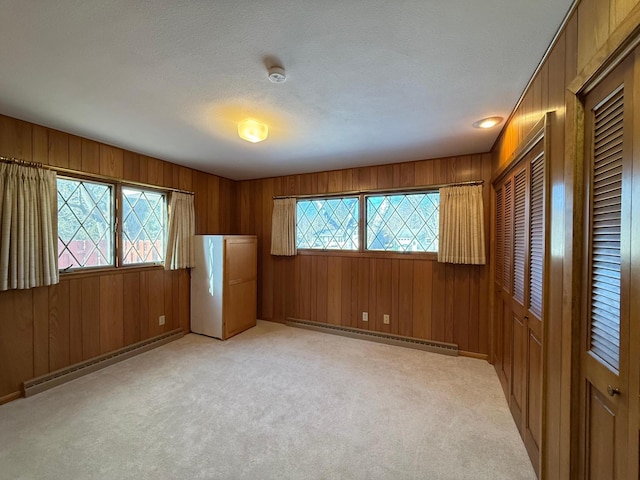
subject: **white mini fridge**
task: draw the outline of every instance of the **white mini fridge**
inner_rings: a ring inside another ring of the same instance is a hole
[[[239,235],[195,235],[195,267],[191,269],[191,331],[223,340],[256,325],[257,291],[257,236]]]

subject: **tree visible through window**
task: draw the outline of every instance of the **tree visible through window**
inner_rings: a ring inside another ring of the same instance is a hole
[[[123,221],[122,232],[123,264],[154,263],[164,262],[166,239],[165,229],[166,207],[165,194],[158,192],[122,187],[122,217]]]
[[[297,204],[296,237],[296,246],[300,249],[322,249],[355,250],[359,249],[359,199],[355,197],[342,197],[342,198],[299,200]]]
[[[64,177],[57,177],[58,208],[58,269],[63,270],[111,266],[116,266],[116,257],[121,258],[123,265],[163,263],[166,246],[166,226],[167,210],[165,193],[152,190],[147,190],[121,185]],[[116,223],[115,199],[116,191],[119,191],[121,210],[117,216],[122,220],[121,224]],[[116,246],[116,238],[122,239]]]
[[[113,185],[58,177],[57,181],[58,203],[58,269],[104,266],[110,266],[114,264],[113,246]]]
[[[439,216],[439,195],[436,191],[426,193],[367,196],[366,201],[366,246],[368,250],[402,252],[408,251],[415,252],[437,252],[438,248]]]

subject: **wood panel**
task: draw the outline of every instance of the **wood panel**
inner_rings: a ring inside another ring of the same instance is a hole
[[[525,445],[529,453],[530,458],[540,458],[540,451],[542,435],[542,382],[543,378],[542,369],[542,345],[539,339],[529,329],[527,350],[528,354],[527,364],[529,367],[526,372],[527,398],[525,408],[526,412],[524,426],[525,431],[524,436]],[[535,462],[534,467],[539,475],[539,462]]]
[[[140,315],[140,273],[137,272],[123,274],[123,336],[125,345],[135,343],[141,340]]]
[[[488,268],[481,266],[456,266],[439,264],[433,259],[390,258],[383,255],[348,256],[327,252],[310,255],[302,253],[288,260],[290,270],[278,267],[282,259],[269,255],[272,200],[273,195],[296,195],[383,188],[409,187],[478,179],[484,179],[488,209],[491,156],[484,154],[360,168],[240,182],[238,186],[242,234],[255,234],[264,242],[259,249],[258,318],[280,321],[292,317],[441,341],[458,343],[461,349],[488,355],[489,321],[488,302],[481,303],[481,297],[488,294]],[[362,312],[369,312],[369,322],[362,322]],[[384,314],[390,315],[390,324],[384,324]],[[489,227],[487,222],[485,229],[488,244]],[[277,287],[291,285],[287,290]],[[487,210],[484,221],[490,218]]]
[[[99,277],[99,285],[100,291],[99,295],[100,301],[99,305],[100,311],[100,353],[102,354],[124,347],[124,323],[123,300],[123,278],[121,274],[114,275],[106,275]]]
[[[70,355],[70,332],[69,309],[69,281],[63,281],[49,288],[49,366],[51,371],[57,370],[71,364]]]
[[[526,378],[527,346],[528,339],[526,326],[523,320],[514,315],[512,318],[512,327],[511,329],[512,337],[510,341],[512,350],[511,383],[511,398],[510,407],[517,427],[522,430],[522,418],[524,410],[524,405],[525,393],[527,389]]]
[[[20,392],[24,381],[139,341],[174,327],[189,329],[189,275],[188,271],[166,272],[155,267],[149,269],[71,274],[63,275],[58,285],[23,291],[0,292],[0,398]],[[100,174],[125,180],[146,182],[159,187],[173,187],[195,191],[198,234],[234,233],[236,182],[58,131],[0,115],[0,155],[11,156],[84,172]],[[160,328],[157,316],[166,314],[166,325]]]
[[[493,173],[503,168],[530,128],[529,117],[549,111],[555,112],[551,125],[549,144],[549,199],[552,207],[549,211],[549,247],[552,253],[547,267],[548,275],[546,310],[548,323],[544,340],[543,402],[545,413],[545,424],[542,430],[543,442],[541,477],[553,479],[572,478],[572,470],[576,472],[576,464],[570,461],[576,458],[575,420],[572,416],[572,404],[580,400],[572,396],[576,389],[575,382],[572,390],[572,375],[578,371],[575,344],[580,341],[576,336],[576,306],[574,293],[581,277],[579,268],[574,267],[574,256],[580,256],[575,243],[580,234],[573,223],[580,220],[580,191],[575,191],[575,177],[579,172],[574,146],[581,133],[576,131],[573,118],[567,118],[567,107],[575,104],[575,98],[567,88],[586,67],[597,67],[594,63],[604,58],[601,51],[614,36],[618,42],[624,41],[616,31],[634,18],[638,18],[638,0],[581,0],[576,10],[568,21],[523,100],[504,127],[492,150]],[[496,301],[494,312],[499,307]]]
[[[614,410],[608,404],[606,399],[595,388],[591,387],[588,394],[587,409],[587,428],[588,432],[587,439],[587,454],[589,461],[585,478],[592,480],[610,480],[616,478],[615,460],[616,440],[616,416]]]
[[[4,396],[21,390],[21,382],[34,376],[34,361],[32,291],[28,290],[12,291],[0,292],[0,309],[3,313],[0,317],[0,363],[2,367],[0,371],[0,396]]]

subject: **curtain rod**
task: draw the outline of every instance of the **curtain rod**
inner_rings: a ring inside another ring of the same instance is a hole
[[[123,183],[131,185],[164,190],[192,195],[194,195],[194,192],[174,188],[148,184],[142,182],[132,181],[104,175],[86,172],[67,168],[48,165],[44,165],[39,162],[28,161],[21,158],[0,156],[0,163],[15,163],[21,165],[50,170],[62,173],[67,173],[77,175],[88,178],[103,180],[111,182]]]
[[[433,190],[446,187],[474,185],[484,185],[484,180],[477,180],[475,181],[471,181],[420,186],[408,187],[400,187],[385,189],[360,190],[343,192],[311,194],[295,195],[287,195],[273,196],[273,199],[300,198],[323,198],[365,194],[363,195],[382,193],[405,192],[418,191]]]
[[[0,156],[0,162],[5,163],[14,163],[19,164],[24,166],[28,166],[38,168],[43,168],[43,167],[42,163],[38,162],[28,161],[14,157],[10,157]]]

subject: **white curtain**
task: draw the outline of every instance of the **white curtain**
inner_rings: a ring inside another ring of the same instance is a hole
[[[486,264],[485,249],[482,185],[474,185],[472,186],[461,186],[445,187],[440,189],[439,233],[438,261],[442,262],[462,264]]]
[[[58,239],[57,224],[57,196],[56,173],[50,170],[10,163],[0,163],[0,291],[15,289],[25,289],[59,283],[57,244]]]
[[[296,225],[296,198],[286,198],[284,199],[274,199],[274,203],[272,219],[272,232],[271,255],[288,256],[296,255],[295,235]]]
[[[172,270],[195,267],[194,243],[195,229],[195,218],[194,195],[176,192],[172,192],[170,202],[168,224],[169,222],[167,249],[165,261],[165,269]]]

